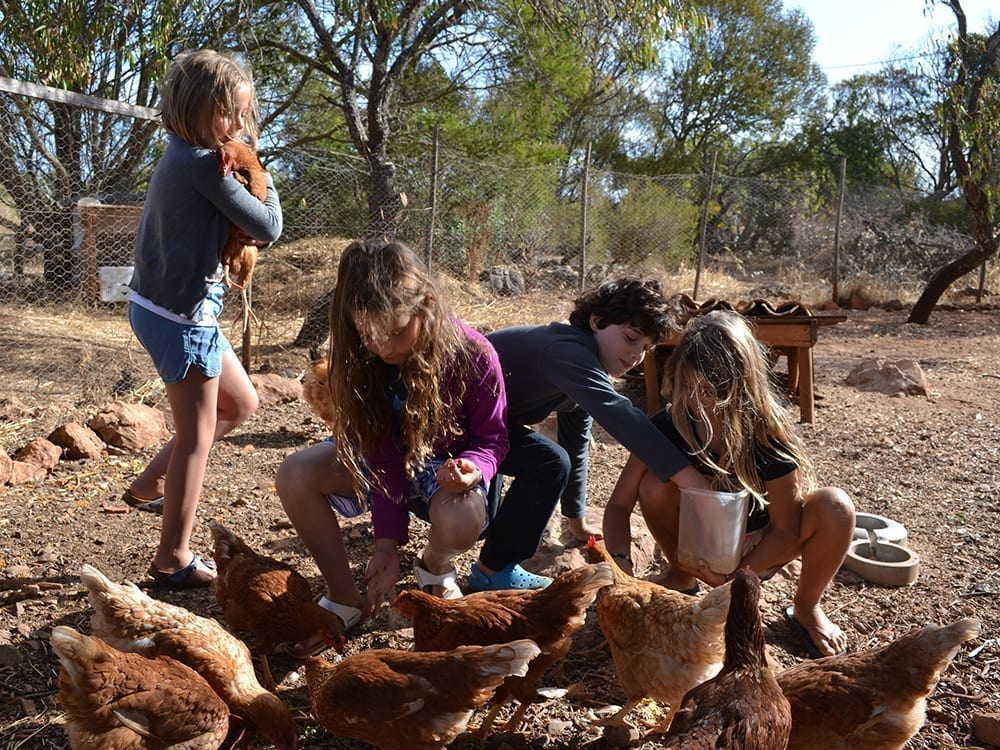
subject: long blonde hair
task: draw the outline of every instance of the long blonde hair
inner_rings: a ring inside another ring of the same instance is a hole
[[[249,87],[251,94],[251,106],[245,120],[245,136],[251,146],[256,147],[258,133],[257,129],[258,105],[251,73],[228,54],[208,49],[179,53],[161,85],[161,120],[167,131],[176,135],[193,145],[214,149],[222,144],[214,142],[213,125],[216,114],[231,115],[236,111],[235,99],[240,88]]]
[[[708,465],[732,486],[724,489],[745,489],[764,502],[764,484],[756,468],[755,447],[798,465],[804,493],[815,484],[815,472],[786,409],[780,402],[769,376],[770,367],[762,345],[757,341],[745,318],[735,312],[716,310],[691,318],[668,362],[663,388],[665,397],[670,401],[672,421],[684,439]],[[698,395],[699,388],[706,388],[715,401],[715,411],[722,423],[722,467],[712,459],[707,447],[714,437],[710,416]],[[707,433],[703,441],[694,427],[696,423],[704,424]]]
[[[406,473],[411,477],[432,455],[436,442],[463,429],[456,422],[456,408],[464,396],[464,379],[452,373],[470,366],[478,349],[466,336],[442,300],[435,283],[416,254],[403,242],[355,241],[345,249],[340,260],[337,282],[329,311],[330,336],[328,382],[336,412],[331,427],[339,458],[351,473],[355,489],[361,491],[379,479],[365,474],[366,456],[374,451],[392,428],[392,405],[387,394],[395,370],[366,348],[354,321],[359,315],[369,319],[404,314],[418,315],[422,325],[412,351],[399,366],[399,382],[405,390],[404,408],[400,416],[399,437],[405,451]]]

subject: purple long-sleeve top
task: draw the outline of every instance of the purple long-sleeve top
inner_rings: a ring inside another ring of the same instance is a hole
[[[464,458],[472,461],[482,474],[484,483],[488,484],[496,474],[498,466],[505,456],[509,446],[506,424],[506,394],[498,356],[487,338],[459,320],[459,325],[467,337],[476,344],[480,352],[472,361],[472,365],[465,373],[452,371],[445,375],[451,393],[457,393],[460,378],[464,379],[465,387],[464,396],[457,405],[458,412],[456,422],[461,428],[460,434],[450,434],[434,445],[434,456],[440,458]],[[408,537],[409,516],[408,501],[412,493],[411,482],[407,477],[404,464],[405,453],[398,434],[387,434],[376,450],[367,458],[369,468],[381,481],[373,483],[370,501],[375,537],[394,539],[404,544]]]

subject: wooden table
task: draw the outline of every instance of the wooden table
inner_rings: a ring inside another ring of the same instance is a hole
[[[843,315],[770,317],[748,318],[758,341],[771,348],[775,354],[786,356],[788,361],[788,391],[791,398],[798,396],[801,422],[810,423],[814,422],[814,369],[812,347],[816,344],[818,328],[842,322],[848,318]],[[648,411],[651,415],[661,407],[658,354],[671,351],[680,340],[681,332],[676,330],[667,341],[648,354],[644,361],[644,374]]]

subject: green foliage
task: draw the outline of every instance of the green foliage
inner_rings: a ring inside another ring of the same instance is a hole
[[[672,194],[667,189],[653,181],[637,180],[630,185],[616,202],[609,202],[590,212],[592,227],[602,226],[607,235],[608,246],[605,250],[607,256],[612,262],[635,266],[654,264],[671,272],[692,261],[697,233],[699,214],[696,206]],[[599,255],[600,249],[594,241],[592,250]]]

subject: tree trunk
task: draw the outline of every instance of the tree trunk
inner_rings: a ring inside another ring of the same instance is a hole
[[[395,168],[391,161],[374,156],[369,160],[372,187],[369,196],[369,222],[364,234],[365,238],[372,239],[390,240],[394,238],[402,220],[407,201],[406,194],[398,190],[395,175]],[[328,337],[328,325],[329,305],[334,293],[332,289],[324,293],[310,308],[292,346],[308,348],[313,359],[317,357],[319,345]]]
[[[913,307],[907,320],[911,323],[926,324],[938,300],[952,283],[964,275],[973,271],[987,259],[995,255],[996,247],[990,252],[984,251],[980,246],[976,246],[973,250],[940,268],[933,275],[918,300]]]

